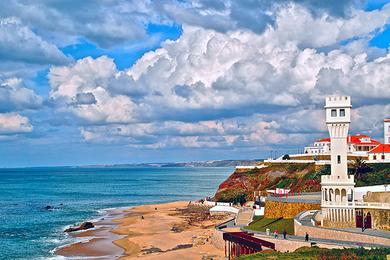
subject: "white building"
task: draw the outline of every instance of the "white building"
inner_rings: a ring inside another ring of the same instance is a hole
[[[331,175],[325,175],[321,176],[321,189],[322,193],[321,200],[321,205],[323,220],[325,226],[331,225],[336,227],[338,223],[346,223],[351,222],[355,219],[354,200],[354,175],[348,175],[347,162],[347,154],[348,148],[347,139],[350,122],[351,100],[350,96],[330,96],[326,98],[326,122],[330,136]]]
[[[369,162],[390,162],[390,144],[381,144],[376,147],[368,152]]]
[[[373,140],[370,136],[359,134],[355,135],[350,135],[346,138],[347,140],[348,154],[351,154],[359,156],[367,156],[368,151],[373,149],[381,143],[374,139]],[[330,154],[331,147],[330,142],[330,138],[323,138],[316,141],[313,146],[309,146],[304,148],[305,154],[314,155],[326,155]]]
[[[388,118],[384,120],[384,144],[390,144],[390,118]]]

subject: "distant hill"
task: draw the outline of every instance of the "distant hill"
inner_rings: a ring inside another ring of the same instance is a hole
[[[79,166],[82,168],[116,168],[139,167],[232,167],[245,165],[248,166],[248,165],[252,166],[262,161],[262,159],[257,159],[255,160],[218,160],[202,161],[182,162],[160,163],[148,163],[128,164],[124,164],[102,165],[95,165]]]

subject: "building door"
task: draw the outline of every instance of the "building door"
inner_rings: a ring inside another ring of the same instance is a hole
[[[363,211],[361,210],[356,210],[355,214],[356,216],[356,227],[358,228],[362,228],[363,226]]]
[[[365,228],[372,228],[371,216],[370,212],[368,212],[364,220],[365,224]]]

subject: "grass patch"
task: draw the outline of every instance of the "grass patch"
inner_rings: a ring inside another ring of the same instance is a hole
[[[265,217],[263,216],[254,216],[252,222],[250,223],[253,223]]]
[[[246,229],[255,231],[266,232],[266,229],[269,228],[271,233],[272,233],[277,229],[279,233],[279,235],[282,235],[284,229],[286,229],[287,234],[293,235],[294,233],[294,219],[284,218],[278,220],[277,218],[261,218],[259,219],[252,222],[252,223],[245,227]]]
[[[345,249],[323,249],[316,247],[303,247],[299,248],[293,252],[287,253],[283,253],[275,251],[271,252],[266,252],[249,255],[242,256],[237,259],[244,260],[272,260],[276,259],[287,260],[315,260],[320,259],[326,260],[330,259],[334,260],[339,259],[362,259],[366,260],[371,259],[386,259],[386,255],[390,255],[390,248],[381,248],[368,250],[363,248]]]

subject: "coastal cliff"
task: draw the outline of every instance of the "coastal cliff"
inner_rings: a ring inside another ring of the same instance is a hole
[[[228,179],[221,183],[214,197],[216,201],[242,202],[244,201],[253,199],[253,191],[264,191],[268,189],[283,188],[293,189],[297,191],[298,189],[302,192],[311,192],[320,191],[320,175],[325,174],[330,170],[325,166],[319,167],[314,165],[314,163],[304,163],[300,164],[292,163],[274,163],[265,168],[253,169],[236,169],[234,173],[228,177]]]
[[[319,166],[312,163],[271,163],[268,167],[255,169],[236,169],[225,181],[221,183],[214,197],[214,201],[239,202],[244,202],[253,199],[253,191],[266,191],[267,189],[284,188],[302,192],[318,192],[321,188],[321,175],[326,175],[330,174],[330,165]],[[389,184],[390,176],[390,163],[384,163],[366,164],[364,161],[359,163],[354,162],[349,165],[349,174],[355,175],[356,187],[376,185]]]

